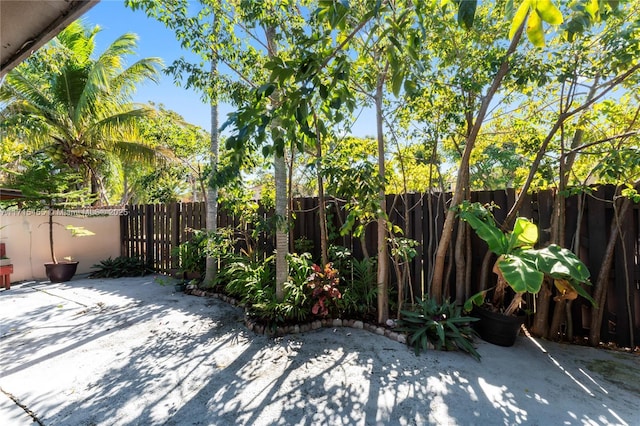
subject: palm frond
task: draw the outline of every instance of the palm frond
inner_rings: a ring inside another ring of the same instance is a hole
[[[149,164],[155,164],[165,162],[171,158],[170,153],[166,150],[151,147],[142,142],[128,141],[123,140],[115,142],[112,146],[114,153],[125,163],[131,163],[131,164],[143,162]]]
[[[158,83],[160,79],[160,71],[164,65],[161,58],[151,57],[153,58],[146,58],[138,61],[123,71],[113,80],[112,84],[113,92],[116,92],[126,98],[136,89],[136,85],[147,80]]]
[[[96,114],[98,102],[106,96],[113,96],[111,88],[113,80],[120,74],[124,67],[124,56],[134,54],[137,43],[137,35],[128,33],[121,36],[112,43],[98,58],[93,64],[88,74],[86,83],[82,94],[79,98],[74,118],[74,122],[79,122],[84,115],[91,114]]]
[[[59,33],[56,38],[59,44],[69,51],[77,62],[83,64],[89,63],[91,55],[93,54],[95,47],[95,35],[102,29],[98,26],[88,29],[83,20],[78,20],[73,22]]]
[[[0,101],[5,102],[18,101],[24,101],[37,107],[40,109],[53,110],[55,109],[53,101],[42,90],[43,86],[46,87],[44,82],[38,80],[32,76],[23,74],[18,68],[7,75],[6,80],[0,89]]]
[[[55,78],[52,89],[58,103],[62,107],[66,114],[72,122],[77,123],[76,118],[79,103],[85,89],[87,82],[89,69],[85,66],[81,66],[75,63],[68,63]]]
[[[90,124],[86,130],[88,137],[92,139],[114,140],[123,138],[130,139],[135,139],[138,132],[139,119],[144,118],[152,117],[157,113],[154,109],[149,107],[130,104],[125,106],[115,113],[98,120]]]

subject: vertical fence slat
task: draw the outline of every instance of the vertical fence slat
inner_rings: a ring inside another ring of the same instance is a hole
[[[145,246],[144,250],[146,263],[150,265],[154,265],[153,252],[153,235],[154,231],[153,227],[154,207],[153,205],[146,205],[145,208]]]
[[[409,216],[410,220],[409,225],[410,234],[408,238],[415,240],[418,244],[416,248],[416,255],[411,261],[410,271],[413,294],[416,299],[419,299],[423,297],[421,290],[422,286],[422,256],[423,252],[422,211],[422,198],[421,194],[413,193],[409,195],[409,207],[410,211]]]
[[[621,234],[618,238],[618,244],[616,248],[615,267],[615,271],[616,285],[614,286],[615,300],[612,307],[615,314],[615,330],[616,342],[623,347],[629,347],[631,342],[629,317],[627,314],[627,302],[631,302],[629,298],[635,285],[633,277],[633,261],[632,257],[634,252],[633,217],[633,211],[629,208],[625,215],[620,219],[619,228]]]
[[[603,200],[605,196],[603,187],[594,192],[593,196],[587,198],[587,207],[588,211],[587,220],[587,232],[589,243],[588,261],[587,265],[594,280],[599,276],[601,264],[603,260],[608,239],[608,223],[605,210],[606,204]],[[603,339],[609,339],[608,327],[603,326],[601,335]],[[587,314],[591,311],[592,307],[586,307]],[[606,315],[603,315],[603,324],[606,324]],[[589,327],[589,323],[585,321],[584,328]]]

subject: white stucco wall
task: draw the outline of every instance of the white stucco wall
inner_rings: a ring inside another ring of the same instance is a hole
[[[68,216],[54,216],[54,248],[58,260],[62,260],[68,256],[79,262],[77,273],[86,273],[92,271],[92,266],[100,261],[109,257],[116,257],[120,255],[120,226],[119,217],[116,213],[105,216],[82,217]],[[5,243],[7,257],[11,258],[14,272],[11,276],[11,282],[26,280],[45,279],[44,263],[51,261],[49,245],[49,235],[48,218],[44,213],[24,212],[20,214],[9,214],[0,211],[0,242]],[[96,234],[92,236],[80,237],[73,237],[65,227],[66,225],[81,226]]]

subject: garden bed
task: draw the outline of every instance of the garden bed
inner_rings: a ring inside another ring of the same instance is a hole
[[[328,328],[345,327],[357,329],[362,329],[378,335],[383,336],[403,344],[407,344],[407,338],[406,334],[395,331],[392,327],[385,327],[357,320],[350,319],[330,318],[317,319],[307,323],[270,327],[264,324],[254,321],[246,315],[246,308],[244,320],[247,328],[258,334],[276,337],[285,335],[302,333],[323,328]],[[224,294],[195,288],[187,288],[184,293],[201,297],[210,297],[219,299],[234,306],[245,307],[235,299]],[[429,349],[434,349],[433,345],[430,345]]]

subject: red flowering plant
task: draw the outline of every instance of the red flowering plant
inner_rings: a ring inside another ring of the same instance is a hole
[[[323,269],[315,263],[312,267],[313,273],[309,276],[307,285],[312,291],[312,297],[317,299],[312,309],[312,314],[326,317],[329,313],[330,304],[335,304],[335,299],[339,299],[343,296],[338,288],[338,284],[340,279],[338,270],[333,267],[332,263],[327,263]]]

